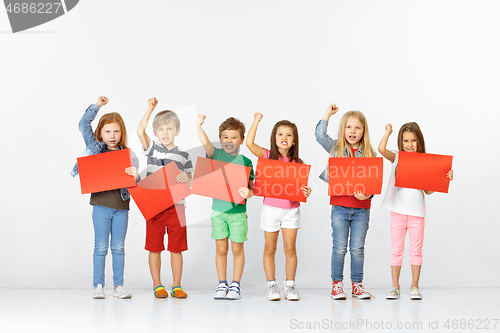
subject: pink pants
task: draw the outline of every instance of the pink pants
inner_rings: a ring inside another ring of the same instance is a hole
[[[392,249],[390,262],[391,266],[402,266],[403,261],[405,237],[408,229],[409,237],[409,245],[410,265],[422,265],[422,251],[424,231],[425,222],[425,218],[391,212],[391,226],[390,230],[391,234],[391,249]]]

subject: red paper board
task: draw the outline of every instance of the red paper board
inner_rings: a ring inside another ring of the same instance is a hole
[[[310,165],[298,163],[287,162],[269,159],[259,158],[256,171],[254,195],[273,198],[285,199],[295,201],[306,202],[307,200],[303,192],[302,187],[307,186],[310,169]]]
[[[251,168],[243,165],[215,160],[201,157],[198,157],[195,171],[193,179],[192,193],[199,195],[231,202],[239,204],[243,204],[245,200],[239,193],[239,188],[248,186],[249,179]]]
[[[383,175],[383,157],[335,157],[329,159],[329,185],[328,196],[339,196],[352,195],[356,192],[360,191],[365,195],[381,194]]]
[[[395,186],[409,188],[439,192],[448,193],[450,179],[446,175],[452,168],[452,161],[453,157],[448,155],[443,155],[405,152],[401,151],[399,154],[399,158],[396,175],[396,181]]]
[[[181,183],[177,182],[176,177],[181,173],[174,161],[137,183],[137,186],[128,189],[136,204],[146,220],[151,218],[183,199],[190,195],[191,191],[187,183]]]
[[[77,161],[82,194],[99,192],[103,191],[130,187],[136,185],[134,177],[125,173],[125,169],[132,166],[131,155],[130,148],[120,150],[77,158]]]

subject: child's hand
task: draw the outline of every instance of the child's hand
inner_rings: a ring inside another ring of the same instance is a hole
[[[392,125],[390,124],[386,124],[385,128],[386,132],[388,132],[390,134],[393,132],[392,127]]]
[[[239,189],[239,193],[244,199],[248,199],[252,197],[253,195],[252,191],[245,187],[243,187]]]
[[[155,97],[148,99],[148,108],[149,110],[153,110],[157,105],[158,101]]]
[[[109,99],[104,96],[100,96],[97,101],[96,104],[98,107],[101,107],[107,104],[109,100]]]
[[[302,189],[303,192],[306,198],[308,198],[310,195],[312,191],[312,189],[311,188],[307,186],[303,186]]]
[[[449,181],[453,180],[453,170],[451,170],[447,173],[447,177],[451,180]]]
[[[125,173],[127,173],[129,175],[134,176],[134,179],[138,179],[139,178],[139,174],[137,168],[135,167],[129,167],[125,169]]]
[[[204,121],[206,118],[206,116],[202,114],[200,115],[198,115],[197,120],[197,126],[200,127],[201,127],[204,122]]]
[[[354,197],[358,199],[359,200],[365,200],[369,198],[370,196],[365,195],[360,192],[362,191],[359,191],[354,193]]]
[[[180,183],[187,183],[189,179],[189,178],[186,172],[183,172],[179,174],[176,178],[176,180]]]
[[[339,109],[338,108],[334,102],[333,104],[329,105],[327,112],[331,114],[329,115],[333,115],[338,112]]]
[[[264,116],[260,113],[256,112],[254,115],[254,122],[260,122],[263,117]]]

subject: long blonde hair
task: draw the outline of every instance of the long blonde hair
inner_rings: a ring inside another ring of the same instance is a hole
[[[360,148],[362,145],[363,157],[375,157],[376,153],[372,147],[369,138],[369,133],[366,118],[361,111],[348,111],[342,117],[339,130],[337,143],[330,153],[330,156],[337,149],[335,157],[343,157],[345,149],[349,146],[345,138],[345,129],[347,121],[350,117],[354,117],[361,122],[364,128],[363,136],[360,141]],[[348,149],[350,157],[353,157],[352,150]]]

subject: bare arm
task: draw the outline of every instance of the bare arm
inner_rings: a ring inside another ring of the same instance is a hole
[[[334,102],[333,104],[329,105],[328,109],[327,110],[322,119],[323,120],[329,121],[330,117],[336,113],[337,113],[339,109],[338,108]]]
[[[392,126],[388,123],[385,128],[387,130],[382,138],[378,148],[378,151],[387,159],[392,163],[395,161],[396,155],[396,154],[386,149],[388,139],[392,132]]]
[[[144,149],[148,149],[150,143],[150,139],[148,135],[146,133],[146,128],[151,115],[156,106],[158,102],[158,100],[157,99],[153,97],[148,100],[148,108],[139,125],[137,131],[138,136],[141,143]]]
[[[197,132],[199,139],[205,150],[208,156],[211,158],[214,150],[214,148],[208,137],[204,131],[202,127],[203,124],[205,119],[205,115],[198,115],[196,124]]]
[[[250,129],[249,130],[247,137],[246,144],[249,149],[256,157],[261,158],[263,157],[265,153],[265,149],[254,143],[255,138],[258,126],[259,123],[263,116],[261,113],[255,113],[254,116],[254,121]]]

